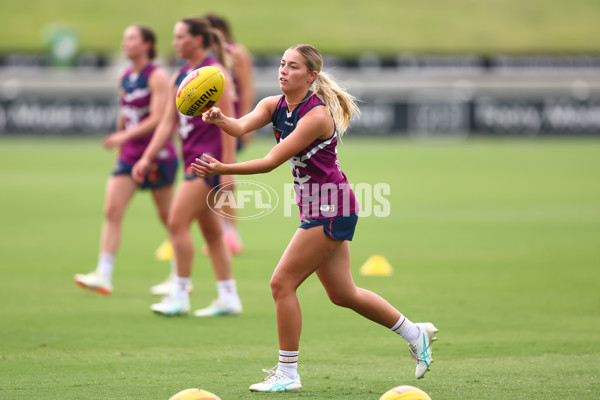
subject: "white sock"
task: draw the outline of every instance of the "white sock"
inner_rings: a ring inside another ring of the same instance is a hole
[[[420,331],[416,324],[407,319],[405,316],[401,315],[401,316],[397,323],[390,329],[399,335],[403,338],[410,344],[414,344],[418,339]]]
[[[171,296],[184,301],[189,301],[189,295],[186,289],[191,282],[191,277],[183,277],[175,276],[174,280],[174,284],[172,285],[171,292]]]
[[[279,350],[279,361],[277,369],[277,372],[279,372],[291,379],[297,379],[297,373],[298,359],[299,351],[291,351]]]
[[[219,298],[227,305],[238,308],[241,304],[237,291],[235,279],[230,279],[226,280],[217,281],[217,287]]]
[[[101,252],[99,255],[99,258],[96,270],[99,273],[106,279],[112,282],[113,271],[114,267],[115,255],[110,254]]]

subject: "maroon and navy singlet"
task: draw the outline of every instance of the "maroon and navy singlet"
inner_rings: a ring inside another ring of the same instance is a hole
[[[330,138],[323,140],[316,140],[289,160],[294,180],[294,187],[296,194],[296,201],[300,209],[301,219],[308,218],[319,219],[353,215],[358,213],[358,205],[353,192],[344,173],[339,166],[336,147],[338,139],[335,127]],[[285,97],[281,96],[273,113],[272,118],[274,135],[278,143],[286,138],[296,127],[299,121],[314,107],[325,106],[322,100],[316,95],[309,91],[301,104],[289,113]]]
[[[153,64],[149,64],[138,74],[134,73],[131,67],[126,70],[121,80],[121,87],[120,110],[121,114],[124,118],[124,129],[128,130],[139,124],[139,123],[150,115],[151,92],[148,86],[148,81],[151,74],[157,67]],[[153,132],[146,135],[134,138],[127,141],[121,146],[119,160],[131,165],[135,164],[141,157],[152,138]],[[176,160],[177,156],[173,142],[169,141],[165,146],[158,154],[155,161],[160,162]]]

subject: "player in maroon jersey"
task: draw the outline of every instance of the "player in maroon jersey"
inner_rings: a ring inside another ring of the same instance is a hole
[[[365,317],[394,331],[408,342],[410,351],[417,363],[415,376],[420,379],[429,369],[431,362],[431,343],[437,330],[432,323],[413,323],[379,295],[356,286],[351,276],[349,242],[353,237],[357,219],[358,205],[337,160],[336,151],[337,138],[348,128],[352,115],[358,112],[354,98],[344,91],[322,71],[322,56],[312,45],[297,45],[287,49],[282,58],[279,70],[279,82],[283,95],[264,98],[250,114],[238,119],[232,118],[216,107],[203,115],[204,120],[215,124],[232,136],[238,136],[272,123],[277,144],[264,158],[231,164],[207,155],[194,161],[193,170],[201,177],[230,174],[239,175],[266,173],[287,161],[291,167],[301,219],[301,224],[288,245],[274,271],[270,284],[275,303],[279,344],[279,362],[275,370],[267,370],[268,374],[264,381],[250,386],[250,391],[296,391],[302,388],[297,368],[302,320],[296,290],[309,275],[316,273],[332,302],[340,306],[349,308]]]
[[[103,144],[105,148],[119,148],[118,159],[107,184],[103,225],[101,235],[99,260],[95,272],[75,275],[75,282],[81,286],[103,294],[109,294],[113,291],[112,278],[115,258],[120,244],[122,218],[133,196],[140,189],[150,189],[161,221],[166,225],[168,212],[173,196],[173,186],[177,165],[177,156],[172,141],[165,142],[149,162],[149,173],[142,182],[138,183],[131,176],[133,165],[139,160],[149,143],[163,113],[167,97],[167,73],[152,62],[155,56],[155,35],[150,28],[134,24],[125,30],[122,45],[125,56],[131,61],[131,65],[125,70],[120,79],[121,96],[119,117],[117,122],[118,130],[105,138]]]
[[[204,153],[235,162],[235,139],[224,133],[217,126],[204,122],[201,116],[187,117],[177,111],[174,99],[179,85],[188,74],[198,68],[211,65],[219,68],[225,77],[225,88],[218,105],[233,114],[233,88],[230,82],[226,56],[221,35],[211,27],[206,20],[199,18],[185,18],[176,23],[174,29],[174,45],[178,56],[189,61],[170,79],[170,100],[152,141],[138,163],[134,166],[133,177],[139,181],[143,180],[150,171],[150,161],[164,144],[171,138],[173,132],[178,131],[182,144],[182,153],[185,165],[185,177],[178,189],[169,213],[168,227],[176,261],[177,275],[169,293],[161,302],[150,306],[154,312],[167,315],[186,314],[190,309],[188,288],[191,282],[191,274],[195,249],[190,229],[193,223],[197,222],[207,243],[214,272],[217,279],[218,298],[209,307],[198,310],[193,314],[200,317],[237,314],[243,311],[233,276],[231,254],[223,238],[221,217],[211,211],[209,207],[215,200],[210,191],[221,183],[233,182],[232,176],[200,178],[191,171],[191,164],[195,158]]]

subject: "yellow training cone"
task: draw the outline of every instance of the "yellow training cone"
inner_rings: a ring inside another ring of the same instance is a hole
[[[360,275],[375,275],[388,276],[392,274],[393,270],[386,258],[380,255],[373,255],[367,259],[360,269]]]
[[[174,256],[173,248],[171,243],[168,239],[163,242],[155,252],[155,256],[158,260],[162,261],[166,261],[171,260]]]

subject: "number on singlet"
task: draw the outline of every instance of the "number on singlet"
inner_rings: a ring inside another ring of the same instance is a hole
[[[124,126],[125,130],[129,130],[139,124],[140,120],[139,116],[137,111],[131,107],[126,106],[122,106],[121,112],[125,120],[125,124]]]
[[[188,137],[190,132],[194,129],[194,125],[191,121],[192,117],[188,117],[181,115],[180,114],[179,132],[180,136],[184,141]]]

